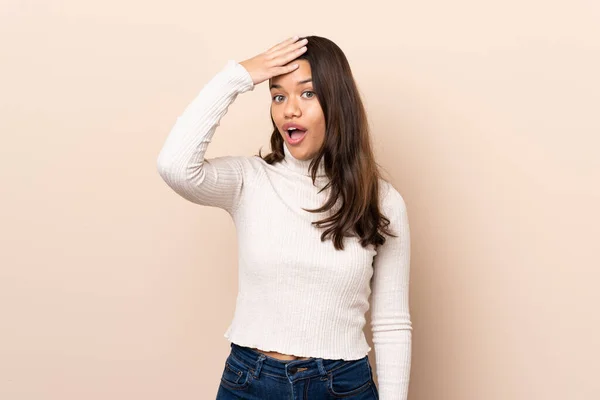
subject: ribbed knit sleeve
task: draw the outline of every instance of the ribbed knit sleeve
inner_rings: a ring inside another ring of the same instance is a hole
[[[204,159],[205,153],[215,131],[230,105],[236,98],[238,94],[254,89],[253,81],[246,69],[234,60],[228,60],[224,68],[205,84],[197,96],[177,119],[158,155],[157,168],[161,177],[173,190],[186,199],[197,204],[223,208],[231,214],[237,206],[243,193],[245,171],[248,161],[245,157],[224,156],[211,159]]]
[[[410,237],[406,205],[401,195],[392,186],[388,184],[389,189],[382,202],[382,211],[390,220],[390,229],[399,237],[392,237],[386,236],[387,240],[383,245],[379,246],[373,261],[374,272],[372,280],[371,325],[376,356],[376,369],[381,400],[407,400],[411,361],[412,327],[409,310]]]

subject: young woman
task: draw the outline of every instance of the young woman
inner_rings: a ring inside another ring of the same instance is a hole
[[[177,119],[158,157],[158,170],[165,182],[182,197],[197,204],[222,208],[230,214],[236,227],[239,250],[239,288],[233,320],[224,335],[230,342],[231,351],[224,364],[217,399],[361,399],[406,400],[409,382],[412,328],[408,304],[410,241],[406,205],[398,191],[380,176],[371,147],[366,115],[346,57],[338,46],[326,38],[311,36],[303,39],[294,36],[243,62],[230,61],[211,79]],[[219,123],[236,97],[268,79],[270,90],[270,112],[273,125],[270,154],[253,156],[225,156],[205,159],[204,155]],[[370,308],[379,389],[374,382],[368,356],[370,349],[364,335],[365,313]]]

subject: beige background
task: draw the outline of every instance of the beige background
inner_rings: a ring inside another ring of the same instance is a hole
[[[599,280],[600,124],[600,4],[596,1],[371,1],[355,6],[345,1],[157,2],[127,0],[96,2],[11,0],[0,5],[0,166],[2,185],[0,216],[0,398],[9,400],[214,399],[229,344],[222,336],[232,316],[237,288],[234,227],[225,211],[196,206],[175,195],[156,173],[156,157],[174,121],[204,84],[231,58],[242,61],[295,33],[323,35],[335,41],[347,54],[367,106],[379,163],[407,201],[412,233],[411,310],[414,326],[410,400],[598,399],[598,362],[600,350]],[[250,155],[269,142],[268,89],[262,85],[238,98],[222,122],[207,155]]]

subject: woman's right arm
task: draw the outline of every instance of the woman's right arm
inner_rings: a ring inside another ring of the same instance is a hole
[[[268,50],[240,63],[230,59],[224,68],[205,85],[197,96],[177,119],[158,156],[157,165],[160,176],[177,193],[188,200],[197,204],[223,208],[232,214],[240,202],[244,185],[244,172],[251,167],[249,158],[245,157],[224,156],[205,160],[204,154],[221,119],[226,113],[229,106],[239,94],[253,89],[258,84],[274,76],[291,72],[296,69],[298,65],[286,65],[305,51],[306,41],[297,41],[298,37],[293,37],[279,43]]]
[[[253,80],[245,68],[233,60],[229,60],[224,68],[220,71],[205,85],[197,96],[177,119],[168,136],[158,156],[157,167],[160,176],[173,190],[186,199],[197,204],[222,208],[231,213],[237,205],[240,198],[243,184],[243,158],[227,156],[205,160],[204,155],[217,127],[238,94],[253,90],[254,86]]]

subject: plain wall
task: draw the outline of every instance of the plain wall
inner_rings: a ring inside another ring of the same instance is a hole
[[[0,211],[0,398],[9,400],[214,399],[230,343],[222,336],[232,318],[237,290],[237,255],[234,226],[225,211],[197,206],[175,195],[157,175],[156,158],[176,118],[204,85],[230,59],[242,61],[295,34],[326,36],[345,51],[367,107],[378,163],[406,200],[411,227],[412,251],[410,302],[414,330],[410,400],[578,400],[599,398],[598,361],[600,353],[599,272],[600,202],[600,4],[595,1],[371,1],[360,4],[343,1],[266,2],[110,1],[9,1],[0,6],[0,175],[2,179]],[[206,156],[256,154],[260,147],[267,153],[270,131],[268,88],[263,84],[237,98],[220,125]]]

